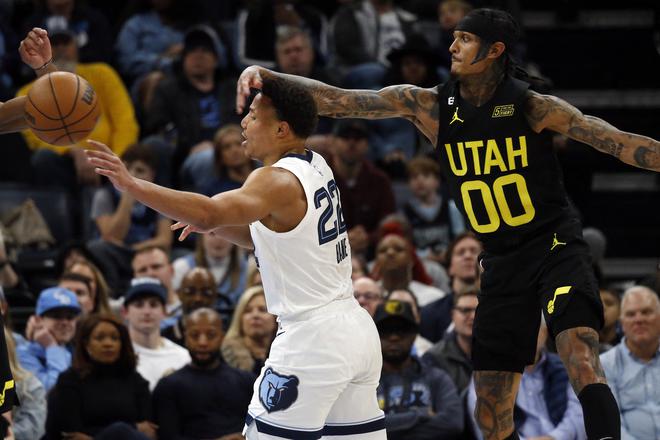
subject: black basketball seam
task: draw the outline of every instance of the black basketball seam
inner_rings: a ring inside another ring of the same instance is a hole
[[[78,130],[76,131],[71,131],[68,133],[72,134],[83,133],[87,131],[88,130]],[[54,143],[58,141],[63,137],[67,136],[71,136],[68,134],[64,134],[53,140],[53,144]]]
[[[29,101],[36,110],[43,116],[47,119],[56,121],[61,119],[56,117],[54,118],[47,115],[37,107],[35,103],[32,100],[28,94],[27,96]]]
[[[95,110],[98,105],[98,100],[91,109],[77,120],[69,123],[65,125],[62,121],[63,126],[67,128],[77,124],[78,123],[87,117],[91,113]],[[29,121],[28,125],[32,128],[38,131],[50,131],[61,130],[62,128],[61,127],[53,128],[38,128],[35,126],[30,125]],[[83,130],[76,130],[78,131],[73,131],[70,133],[78,133],[81,131],[85,131]]]
[[[75,142],[71,136],[69,135],[68,128],[65,123],[63,119],[62,113],[57,98],[52,80],[52,74],[48,74],[49,85],[50,85],[52,95],[57,109],[60,116],[60,119],[63,125],[63,129],[65,130],[66,135],[68,135],[70,140],[72,144],[75,143]]]
[[[77,105],[78,96],[80,88],[80,79],[76,74],[76,91],[75,96],[73,100],[73,104],[71,110],[64,117],[64,118],[68,118],[73,112],[75,109]]]

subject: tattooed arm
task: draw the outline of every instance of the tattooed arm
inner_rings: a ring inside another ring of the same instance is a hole
[[[575,140],[589,145],[602,152],[607,153],[630,165],[654,171],[660,171],[660,142],[648,137],[622,131],[603,120],[593,116],[585,115],[579,110],[562,99],[552,96],[529,92],[525,110],[527,119],[534,131],[539,132],[545,128],[567,136]]]
[[[338,88],[315,80],[298,76],[279,73],[257,66],[251,66],[244,70],[238,81],[237,92],[237,111],[242,112],[251,88],[260,88],[262,79],[269,77],[274,77],[294,82],[305,87],[313,96],[317,105],[319,115],[337,118],[354,118],[377,119],[400,117],[407,119],[414,123],[425,136],[435,144],[438,130],[438,109],[437,92],[435,88],[426,89],[410,85],[397,85],[378,90],[351,90]]]

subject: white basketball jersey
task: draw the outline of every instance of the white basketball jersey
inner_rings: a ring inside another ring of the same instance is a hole
[[[307,201],[307,210],[301,222],[291,231],[280,233],[272,231],[258,221],[249,225],[269,312],[281,318],[294,319],[296,315],[325,305],[335,300],[352,297],[350,248],[340,203],[340,195],[331,170],[323,158],[318,154],[308,150],[305,155],[290,154],[282,158],[273,165],[290,171],[298,178],[304,190]]]

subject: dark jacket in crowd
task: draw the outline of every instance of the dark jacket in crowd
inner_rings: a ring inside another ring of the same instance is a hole
[[[472,373],[472,367],[470,358],[465,354],[459,346],[457,340],[457,336],[453,331],[445,336],[442,340],[429,349],[423,356],[423,361],[431,365],[445,370],[456,386],[459,395],[466,389],[470,382]]]

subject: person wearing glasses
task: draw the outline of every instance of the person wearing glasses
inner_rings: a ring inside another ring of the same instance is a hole
[[[471,361],[473,324],[478,301],[478,289],[469,289],[464,291],[454,292],[454,306],[452,312],[452,319],[453,331],[446,334],[444,338],[437,343],[424,354],[423,360],[446,371],[456,385],[459,395],[469,385],[472,373],[472,366]]]
[[[202,308],[213,308],[215,304],[217,296],[215,280],[210,270],[202,267],[194,267],[185,274],[177,291],[177,294],[181,302],[182,313],[173,324],[161,330],[161,335],[166,338],[185,348],[185,338],[184,329],[185,317],[195,310]]]
[[[383,302],[384,298],[382,287],[372,278],[365,276],[357,278],[353,282],[353,289],[354,295],[360,305],[373,317],[377,307]]]

